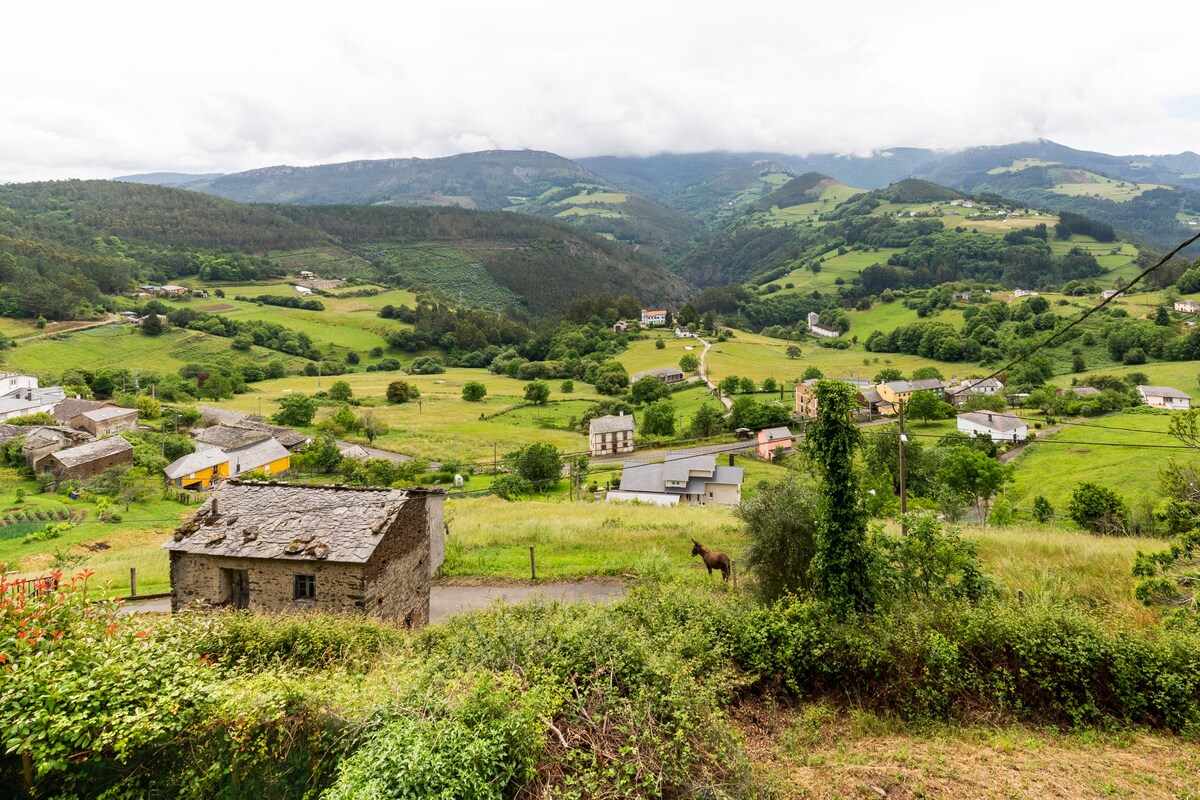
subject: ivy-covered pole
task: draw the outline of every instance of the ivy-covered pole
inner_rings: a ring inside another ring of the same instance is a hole
[[[862,435],[851,419],[856,406],[856,390],[850,385],[839,381],[819,380],[814,387],[817,403],[817,418],[806,428],[806,446],[823,479],[820,490],[822,500],[817,527],[817,547],[812,563],[815,594],[845,615],[853,611],[869,610],[873,605],[874,593],[871,577],[872,566],[867,537],[868,516],[861,500],[854,459]]]

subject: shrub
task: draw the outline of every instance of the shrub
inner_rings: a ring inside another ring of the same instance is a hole
[[[1126,521],[1127,511],[1124,502],[1118,494],[1111,489],[1089,482],[1077,484],[1068,506],[1068,516],[1081,527],[1093,532],[1108,535],[1124,535],[1127,531]]]
[[[807,595],[812,589],[810,566],[816,547],[817,499],[810,490],[793,479],[762,487],[752,496],[743,499],[737,510],[737,515],[745,524],[748,543],[742,560],[755,577],[757,590],[764,600],[775,600],[788,594]]]
[[[419,389],[415,386],[403,380],[397,380],[390,383],[386,390],[386,398],[388,402],[395,403],[405,403],[420,397]]]
[[[487,393],[487,386],[481,382],[475,381],[469,381],[463,386],[462,393],[462,399],[469,402],[478,402],[483,400]]]

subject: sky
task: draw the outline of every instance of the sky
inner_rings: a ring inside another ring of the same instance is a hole
[[[231,172],[276,164],[306,165],[372,158],[435,157],[480,150],[532,148],[574,157],[716,150],[864,154],[893,145],[953,149],[1046,137],[1070,146],[1119,154],[1200,151],[1200,74],[1186,36],[1200,20],[1200,3],[1082,1],[931,4],[927,2],[773,3],[540,2],[332,3],[134,2],[64,3],[23,3],[5,10],[4,76],[0,89],[0,182],[107,177],[148,171]]]

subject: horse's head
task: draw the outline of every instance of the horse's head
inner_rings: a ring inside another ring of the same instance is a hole
[[[692,538],[693,546],[691,554],[693,556],[702,555],[704,548],[699,542]]]

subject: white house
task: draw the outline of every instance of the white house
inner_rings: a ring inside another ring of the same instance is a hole
[[[623,463],[620,489],[608,492],[607,499],[611,501],[637,501],[662,505],[692,504],[697,505],[719,504],[724,505],[736,505],[740,502],[744,471],[740,466],[716,466],[716,456],[712,454],[698,455],[678,453],[668,454],[662,463],[629,461]]]
[[[1039,294],[1037,291],[1020,289],[1014,289],[1012,296],[1015,299],[1032,296],[1038,296]]]
[[[826,338],[836,338],[842,334],[838,331],[824,326],[819,323],[819,314],[816,312],[810,312],[807,317],[807,326],[810,333],[816,336]]]
[[[1185,410],[1190,409],[1191,397],[1186,393],[1173,387],[1142,385],[1138,385],[1137,390],[1139,395],[1144,402],[1151,407],[1178,410]]]
[[[52,413],[56,405],[65,399],[65,391],[60,387],[16,389],[0,397],[0,421],[18,417],[27,416],[40,413]]]
[[[1109,299],[1114,297],[1120,294],[1122,290],[1110,289],[1111,290],[1106,290],[1101,293],[1102,299]]]
[[[37,389],[40,385],[37,377],[17,373],[7,372],[0,372],[0,397],[6,397],[16,392],[27,389]]]
[[[957,418],[957,430],[975,437],[988,436],[994,441],[1008,441],[1017,442],[1024,441],[1029,433],[1026,421],[1016,415],[982,411],[962,413]]]
[[[641,324],[645,326],[658,325],[666,325],[667,312],[664,310],[642,310],[640,320]]]
[[[957,385],[946,389],[945,394],[947,401],[959,406],[963,405],[969,396],[976,394],[995,395],[1004,389],[1004,384],[994,378],[985,379],[968,379],[961,382]]]
[[[1178,300],[1174,302],[1174,311],[1182,313],[1196,313],[1200,308],[1196,302],[1192,300]]]
[[[623,453],[634,452],[635,421],[632,415],[625,415],[623,412],[617,415],[608,415],[592,419],[589,424],[590,454],[594,457]]]

